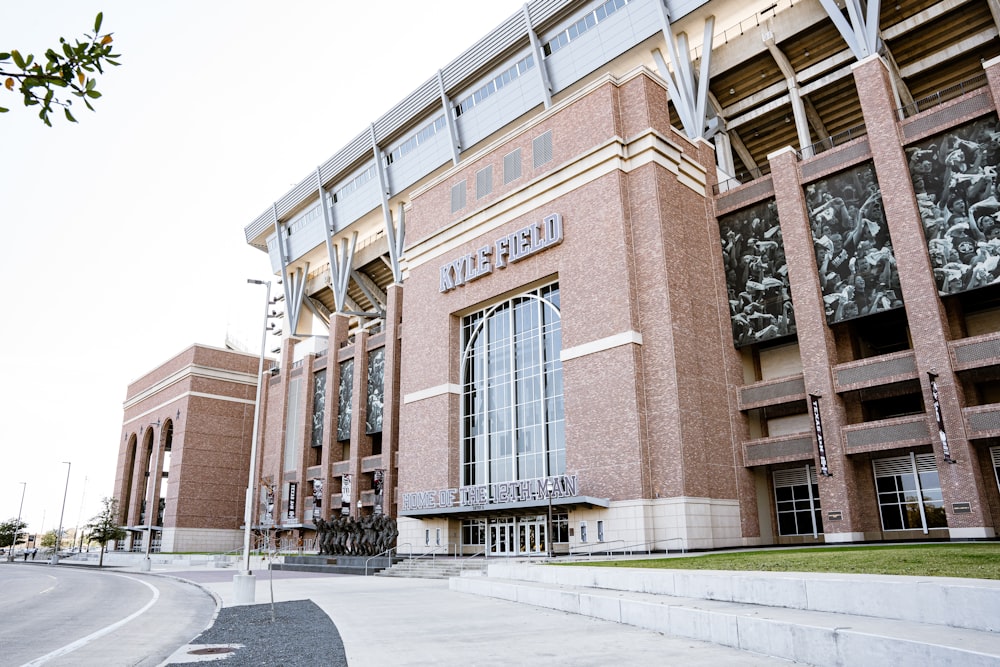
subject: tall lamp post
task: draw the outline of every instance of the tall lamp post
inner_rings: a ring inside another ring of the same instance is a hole
[[[154,429],[153,433],[152,444],[155,454],[153,467],[150,472],[151,484],[149,491],[149,500],[146,511],[147,519],[147,533],[145,543],[145,556],[140,566],[140,571],[151,571],[151,547],[153,532],[154,511],[158,512],[158,506],[157,491],[162,479],[162,474],[159,469],[159,442]],[[152,428],[161,426],[158,418],[155,423],[149,424]]]
[[[552,495],[554,491],[554,482],[550,477],[546,482],[545,488],[547,493],[548,505],[546,545],[547,547],[547,556],[552,559],[553,553],[552,516]]]
[[[54,551],[50,563],[52,566],[58,564],[59,556],[59,550],[61,546],[63,519],[67,494],[68,490],[68,485],[71,467],[71,462],[61,462],[67,464],[67,473],[62,506]]]
[[[22,513],[26,487],[26,482],[21,482],[22,486],[22,496],[19,508],[18,516],[15,525],[15,529],[12,543],[8,553],[8,562],[13,561],[14,552],[20,527],[20,522]]]
[[[247,279],[248,284],[266,285],[266,292],[264,318],[259,361],[251,446],[251,454],[245,502],[243,559],[244,569],[240,574],[234,575],[234,590],[237,603],[254,603],[255,579],[250,566],[250,550],[252,527],[256,467],[261,394],[263,381],[263,370],[268,328],[268,310],[270,305],[270,281]]]

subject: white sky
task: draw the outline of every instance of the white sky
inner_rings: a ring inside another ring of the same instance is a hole
[[[99,511],[101,497],[112,495],[127,384],[194,343],[223,347],[227,331],[257,348],[264,292],[245,280],[269,277],[267,255],[246,245],[242,228],[372,122],[523,5],[523,0],[345,1],[181,0],[153,3],[130,0],[51,0],[45,3],[5,3],[0,29],[0,51],[43,54],[46,49],[91,30],[97,11],[104,11],[103,32],[112,31],[123,64],[99,79],[95,114],[74,104],[75,125],[57,116],[49,129],[12,93],[0,90],[0,104],[11,111],[0,115],[0,229],[3,233],[1,275],[7,293],[0,362],[7,378],[0,402],[0,521],[16,517],[26,482],[22,517],[36,533],[57,528],[70,463],[63,529],[84,524]]]

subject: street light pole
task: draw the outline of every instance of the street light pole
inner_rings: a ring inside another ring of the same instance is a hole
[[[54,565],[58,563],[59,556],[58,552],[61,545],[63,521],[65,506],[71,467],[71,462],[61,462],[67,464],[67,471],[66,482],[64,492],[64,496],[60,515],[59,526],[56,537],[56,544],[50,564]]]
[[[158,513],[158,503],[157,492],[162,478],[162,474],[159,469],[159,442],[154,429],[160,426],[160,419],[154,423],[150,424],[153,434],[151,445],[155,452],[153,468],[149,472],[150,480],[149,499],[146,510],[147,522],[147,533],[145,543],[145,557],[140,567],[140,571],[151,571],[151,548],[153,529],[154,511]]]
[[[19,508],[18,517],[16,521],[13,539],[8,555],[8,562],[13,561],[14,549],[16,546],[23,506],[26,488],[26,482],[21,482],[22,486],[22,496]]]
[[[250,566],[250,550],[254,502],[255,480],[257,463],[258,437],[261,395],[263,382],[263,371],[266,347],[268,314],[270,299],[271,282],[252,279],[247,279],[248,284],[266,285],[266,294],[258,370],[251,444],[251,453],[245,501],[243,559],[244,568],[241,574],[234,575],[234,586],[238,602],[249,603],[254,602],[255,579]]]
[[[554,481],[550,478],[546,480],[546,488],[548,503],[547,532],[546,538],[547,548],[547,556],[552,559],[553,553],[552,516],[552,494],[554,490]]]

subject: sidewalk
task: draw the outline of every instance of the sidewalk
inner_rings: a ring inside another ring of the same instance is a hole
[[[687,666],[750,665],[785,665],[789,662],[707,643],[668,636],[622,624],[453,591],[446,580],[433,580],[321,575],[260,569],[257,574],[255,604],[244,609],[248,617],[259,613],[260,605],[270,606],[272,588],[275,602],[311,600],[336,624],[350,667],[384,666],[500,666],[545,664],[602,667],[617,664],[648,665],[682,664]],[[216,595],[224,609],[235,611],[233,576],[238,569],[154,564],[151,573],[181,577],[196,582]],[[207,658],[190,655],[190,651],[205,647],[194,643],[179,649],[165,664],[184,664]],[[296,636],[304,652],[309,651],[310,636],[301,633]],[[239,652],[221,664],[239,665]]]

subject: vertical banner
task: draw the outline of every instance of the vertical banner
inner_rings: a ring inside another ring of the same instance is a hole
[[[820,468],[820,473],[824,476],[831,476],[828,469],[823,432],[822,424],[819,406],[819,396],[814,395],[810,395],[814,426],[819,458]]]
[[[351,480],[351,474],[344,474],[342,478],[341,505],[341,514],[346,516],[350,514]]]
[[[312,483],[313,507],[312,514],[314,520],[321,517],[322,513],[323,479],[314,479]]]
[[[943,421],[936,378],[936,374],[928,372],[929,379],[932,397],[932,402],[942,448],[944,461],[950,463],[956,462],[950,457],[950,449]]]
[[[262,523],[266,526],[270,526],[274,521],[274,502],[275,502],[273,486],[269,482],[262,481],[262,486],[264,491],[265,509],[264,515]]]
[[[297,482],[290,482],[288,488],[288,493],[287,518],[292,519],[296,518],[297,491]]]
[[[376,499],[374,510],[374,514],[379,515],[383,513],[383,500],[384,478],[384,470],[380,469],[376,469],[374,473],[374,488]]]

